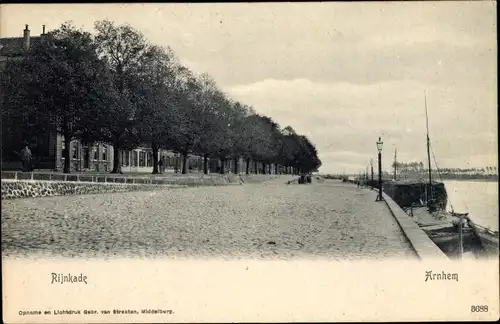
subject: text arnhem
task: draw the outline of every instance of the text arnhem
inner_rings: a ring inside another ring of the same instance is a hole
[[[429,280],[445,280],[458,281],[458,273],[446,273],[443,271],[440,273],[433,273],[433,271],[426,271],[425,276],[425,280],[423,281],[427,282]]]

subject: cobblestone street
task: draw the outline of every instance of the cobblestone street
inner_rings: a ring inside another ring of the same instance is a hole
[[[310,185],[284,184],[283,178],[259,184],[219,187],[205,187],[157,191],[37,198],[2,201],[2,256],[64,257],[159,257],[236,258],[240,257],[289,259],[294,258],[332,258],[342,260],[415,257],[414,253],[385,204],[375,202],[376,193],[367,189],[358,189],[353,185],[331,180]]]

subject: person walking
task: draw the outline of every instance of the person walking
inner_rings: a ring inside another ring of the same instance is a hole
[[[28,146],[28,144],[25,144],[24,148],[21,150],[20,154],[22,165],[22,171],[25,172],[31,172],[32,170],[32,155],[31,151]]]

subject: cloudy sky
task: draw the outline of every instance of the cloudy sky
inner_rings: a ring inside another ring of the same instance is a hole
[[[40,35],[43,23],[48,30],[58,28],[63,21],[71,21],[78,27],[91,31],[95,20],[109,19],[119,23],[128,23],[145,34],[152,43],[171,47],[184,64],[197,73],[208,72],[232,98],[253,106],[259,112],[270,116],[282,126],[290,125],[300,133],[306,134],[316,144],[323,164],[321,172],[359,172],[365,169],[371,158],[376,159],[376,141],[380,135],[384,142],[383,165],[390,166],[396,147],[399,161],[425,161],[425,119],[424,90],[427,94],[431,141],[439,167],[477,167],[497,165],[497,89],[496,3],[492,1],[462,2],[449,2],[371,3],[335,2],[317,3],[164,4],[100,5],[81,4],[75,5],[1,5],[0,37],[21,36],[25,24],[29,24],[32,35]]]

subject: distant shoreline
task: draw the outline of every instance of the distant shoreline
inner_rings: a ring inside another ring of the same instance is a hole
[[[440,179],[443,181],[458,181],[465,182],[463,181],[476,182],[498,182],[498,179],[490,179],[472,178],[468,179],[460,178],[455,179],[453,178],[446,178],[444,179]]]
[[[497,179],[491,178],[487,179],[481,178],[443,178],[439,179],[433,178],[433,181],[444,182],[458,181],[459,182],[487,182],[498,183],[498,177]],[[342,178],[338,177],[336,177],[322,176],[326,179],[331,179],[342,180]],[[383,179],[383,182],[392,181],[392,179]],[[421,182],[426,182],[427,178],[426,180],[421,179],[420,178]],[[398,181],[401,180],[409,180],[405,178],[402,179],[398,179]],[[356,181],[356,179],[352,178],[349,180]],[[419,180],[415,179],[413,179],[417,181]]]

